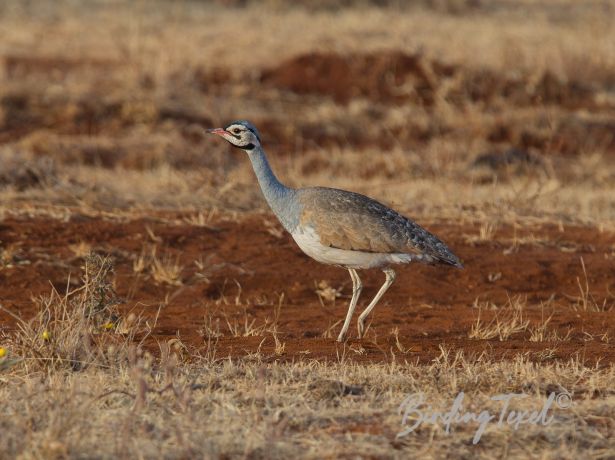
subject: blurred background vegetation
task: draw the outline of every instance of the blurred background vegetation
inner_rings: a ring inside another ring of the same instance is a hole
[[[83,210],[188,209],[213,208],[246,210],[264,207],[248,164],[239,153],[202,135],[204,128],[247,117],[261,129],[266,147],[280,176],[293,185],[318,184],[344,186],[373,195],[411,212],[453,217],[508,211],[513,215],[551,216],[588,221],[614,220],[612,199],[615,172],[611,161],[615,150],[615,35],[613,2],[443,0],[439,1],[323,0],[314,2],[250,1],[6,1],[0,5],[0,195],[13,211],[23,206],[58,204]]]

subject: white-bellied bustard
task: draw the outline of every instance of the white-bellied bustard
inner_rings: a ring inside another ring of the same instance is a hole
[[[234,121],[224,128],[211,129],[207,132],[221,136],[234,146],[244,150],[248,155],[265,198],[283,226],[287,230],[304,253],[322,263],[348,268],[353,284],[353,293],[343,327],[337,341],[344,341],[363,286],[356,269],[381,268],[386,276],[384,284],[358,319],[359,339],[363,335],[365,319],[394,281],[395,275],[392,265],[417,261],[425,263],[439,263],[462,268],[461,262],[442,241],[406,217],[370,198],[357,193],[324,187],[290,188],[281,183],[272,171],[262,147],[259,132],[249,121]]]

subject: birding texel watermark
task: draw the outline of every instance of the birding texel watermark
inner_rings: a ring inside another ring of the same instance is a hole
[[[540,408],[536,410],[512,410],[513,401],[523,399],[529,395],[521,393],[498,394],[489,399],[501,402],[500,410],[493,413],[486,409],[479,412],[475,412],[464,410],[463,406],[465,395],[463,391],[457,395],[448,411],[436,411],[425,400],[424,393],[415,393],[408,396],[399,407],[399,412],[402,416],[402,424],[403,430],[396,434],[398,438],[408,435],[424,424],[442,424],[447,434],[451,431],[451,426],[475,423],[479,423],[473,438],[473,444],[477,444],[480,440],[488,425],[492,423],[499,427],[509,426],[516,430],[523,425],[539,425],[546,426],[552,423],[554,418],[549,412],[556,407],[560,409],[569,409],[572,404],[572,398],[568,392],[551,392]]]

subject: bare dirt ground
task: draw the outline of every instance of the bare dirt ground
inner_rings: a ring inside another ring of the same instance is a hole
[[[197,351],[205,352],[213,333],[218,356],[243,356],[258,350],[276,360],[320,359],[336,361],[345,347],[334,342],[349,301],[351,286],[346,270],[322,266],[303,255],[289,236],[267,215],[247,215],[235,220],[212,221],[205,227],[187,225],[180,215],[125,221],[112,221],[76,216],[67,221],[6,218],[0,228],[0,238],[12,251],[7,267],[0,272],[2,305],[25,318],[33,315],[31,298],[48,294],[51,285],[61,293],[80,285],[79,274],[83,260],[78,251],[89,250],[113,256],[116,268],[115,288],[125,302],[123,312],[144,313],[149,320],[158,317],[150,341],[165,342],[176,337]],[[403,359],[427,363],[439,354],[442,344],[475,356],[483,352],[494,358],[510,358],[522,353],[537,361],[566,360],[575,355],[591,363],[612,364],[615,352],[609,341],[615,335],[613,269],[615,254],[615,234],[580,227],[543,225],[521,230],[502,228],[488,241],[471,241],[479,228],[440,223],[428,227],[450,243],[467,267],[463,270],[421,266],[400,267],[397,283],[374,313],[366,340],[349,340],[347,354],[356,361],[386,362],[398,353]],[[480,320],[485,326],[508,309],[519,311],[521,327],[507,336],[478,340],[470,334]],[[178,268],[175,276],[156,281],[156,267],[134,268],[148,253],[148,247],[165,248],[154,256]],[[365,273],[363,300],[373,297],[383,278],[381,272]],[[532,332],[544,325],[555,338],[533,339]],[[276,352],[276,341],[269,329],[275,321],[277,338],[283,345],[283,351]]]

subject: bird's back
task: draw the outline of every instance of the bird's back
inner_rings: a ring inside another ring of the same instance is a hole
[[[439,262],[459,267],[463,266],[459,260],[441,240],[411,220],[373,199],[357,193],[325,187],[312,187],[297,190],[297,199],[299,207],[299,226],[313,229],[324,246],[347,250],[388,254],[402,253],[419,255],[428,262]]]

